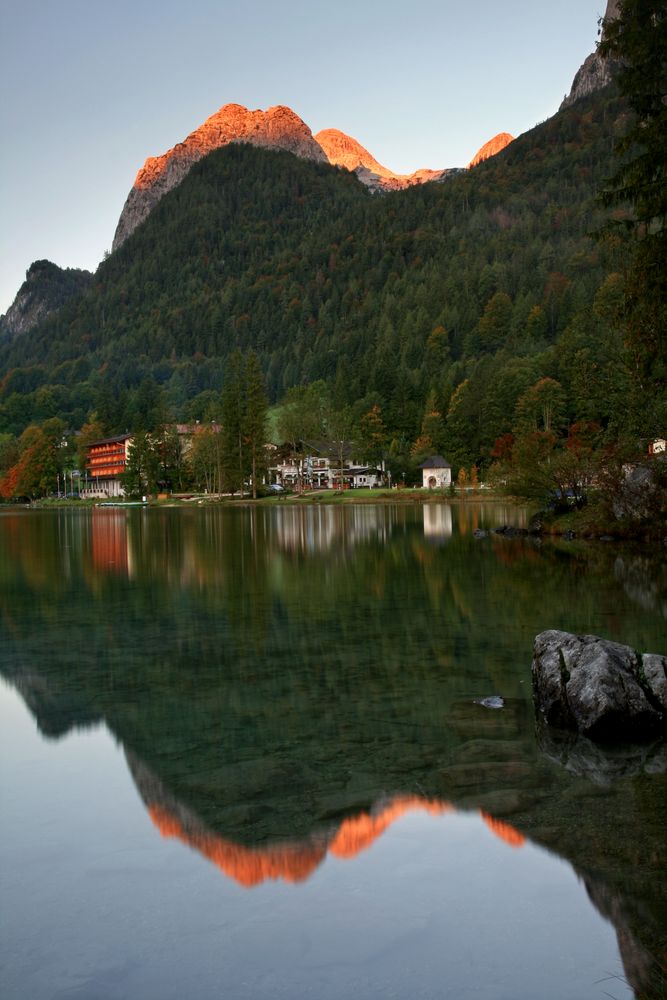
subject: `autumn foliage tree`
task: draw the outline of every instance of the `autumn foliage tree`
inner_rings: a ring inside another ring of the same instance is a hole
[[[34,499],[55,491],[62,466],[60,447],[63,429],[62,421],[53,417],[41,426],[32,425],[25,429],[18,441],[18,457],[16,462],[7,469],[0,483],[0,495],[5,499],[24,497]]]

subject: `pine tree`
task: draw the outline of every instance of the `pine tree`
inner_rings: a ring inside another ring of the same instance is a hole
[[[233,492],[239,491],[242,498],[244,494],[244,483],[247,470],[247,451],[244,439],[245,409],[245,361],[240,351],[235,351],[230,357],[226,368],[222,394],[222,436],[223,469],[226,488]]]
[[[267,415],[268,403],[264,378],[257,354],[252,350],[245,359],[244,374],[244,406],[243,435],[246,445],[251,477],[253,499],[257,498],[257,482],[260,472],[265,468],[265,448],[267,436]]]

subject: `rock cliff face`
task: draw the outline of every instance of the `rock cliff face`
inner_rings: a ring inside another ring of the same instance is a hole
[[[50,314],[58,309],[69,299],[83,291],[92,280],[92,275],[89,271],[74,269],[62,269],[47,259],[33,262],[26,273],[26,278],[6,314],[0,318],[0,333],[11,337],[24,335]]]
[[[468,165],[468,170],[477,164],[497,154],[513,141],[514,137],[510,134],[506,132],[501,132],[485,143],[477,152]]]
[[[607,59],[602,58],[597,51],[588,56],[575,75],[570,92],[565,98],[560,106],[561,110],[570,106],[579,99],[587,96],[602,88],[611,82],[614,70],[614,63]],[[618,13],[618,0],[608,0],[603,25],[603,37],[604,35],[604,23],[615,18]]]
[[[317,133],[315,137],[332,165],[340,166],[356,173],[360,181],[370,188],[377,190],[399,190],[413,185],[441,179],[451,171],[445,169],[439,170],[420,169],[409,175],[398,174],[383,166],[355,139],[336,129],[326,129]]]
[[[161,156],[148,158],[138,173],[121,214],[113,242],[113,250],[117,249],[146,217],[165,194],[179,184],[196,162],[212,151],[233,142],[244,142],[269,149],[289,151],[297,156],[319,162],[327,162],[327,158],[306,124],[290,109],[284,106],[274,106],[265,111],[260,110],[250,111],[241,105],[229,104],[224,106],[185,139]]]

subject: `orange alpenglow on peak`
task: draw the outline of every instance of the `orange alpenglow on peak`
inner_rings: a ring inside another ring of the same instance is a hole
[[[324,162],[325,158],[314,139],[309,128],[290,108],[280,105],[271,107],[264,111],[258,109],[251,111],[242,105],[231,103],[220,108],[182,142],[177,144],[161,156],[148,158],[137,174],[134,187],[139,189],[152,186],[173,159],[184,159],[191,163],[215,149],[233,142],[244,142],[268,148],[287,149],[302,157]]]
[[[342,167],[354,172],[362,183],[373,190],[382,191],[398,190],[417,184],[444,179],[452,170],[419,169],[408,175],[398,174],[383,166],[356,140],[336,129],[324,129],[315,137],[304,121],[287,106],[281,105],[251,111],[242,105],[230,103],[223,106],[183,140],[161,155],[148,158],[137,174],[122,211],[111,248],[117,250],[138,226],[145,220],[161,198],[183,180],[193,165],[209,153],[230,143],[246,143],[268,149],[287,151],[300,158]]]
[[[468,170],[479,163],[495,155],[501,151],[514,140],[513,136],[506,132],[501,132],[484,144],[477,152],[468,165]]]
[[[314,137],[323,150],[332,165],[342,167],[357,174],[358,178],[369,187],[385,190],[400,190],[407,187],[433,180],[438,180],[444,176],[446,170],[433,170],[422,168],[408,175],[395,173],[378,162],[367,149],[360,144],[357,140],[337,129],[325,129],[317,133]]]
[[[359,168],[365,168],[385,179],[399,179],[399,175],[380,164],[357,140],[336,129],[325,129],[317,133],[314,137],[324,151],[329,161],[333,165],[341,166],[351,171],[355,171]]]
[[[295,112],[283,105],[273,106],[264,111],[259,109],[252,111],[241,105],[231,103],[223,106],[182,141],[160,156],[149,157],[138,172],[121,214],[113,241],[113,250],[117,249],[149,214],[161,198],[181,182],[195,163],[211,152],[230,143],[246,143],[267,149],[287,151],[301,158],[326,163],[327,158],[306,124]]]

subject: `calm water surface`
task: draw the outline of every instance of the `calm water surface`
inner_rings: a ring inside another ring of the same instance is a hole
[[[4,998],[91,1000],[211,998],[474,998],[478,1000],[560,1000],[661,995],[659,965],[667,965],[666,755],[658,746],[603,753],[584,741],[558,740],[536,728],[529,687],[533,635],[549,627],[601,634],[648,651],[666,651],[667,582],[664,559],[627,548],[473,535],[473,530],[525,519],[520,509],[470,505],[233,508],[0,513],[1,898],[0,992]],[[502,695],[504,708],[491,711],[476,702],[489,695]]]

